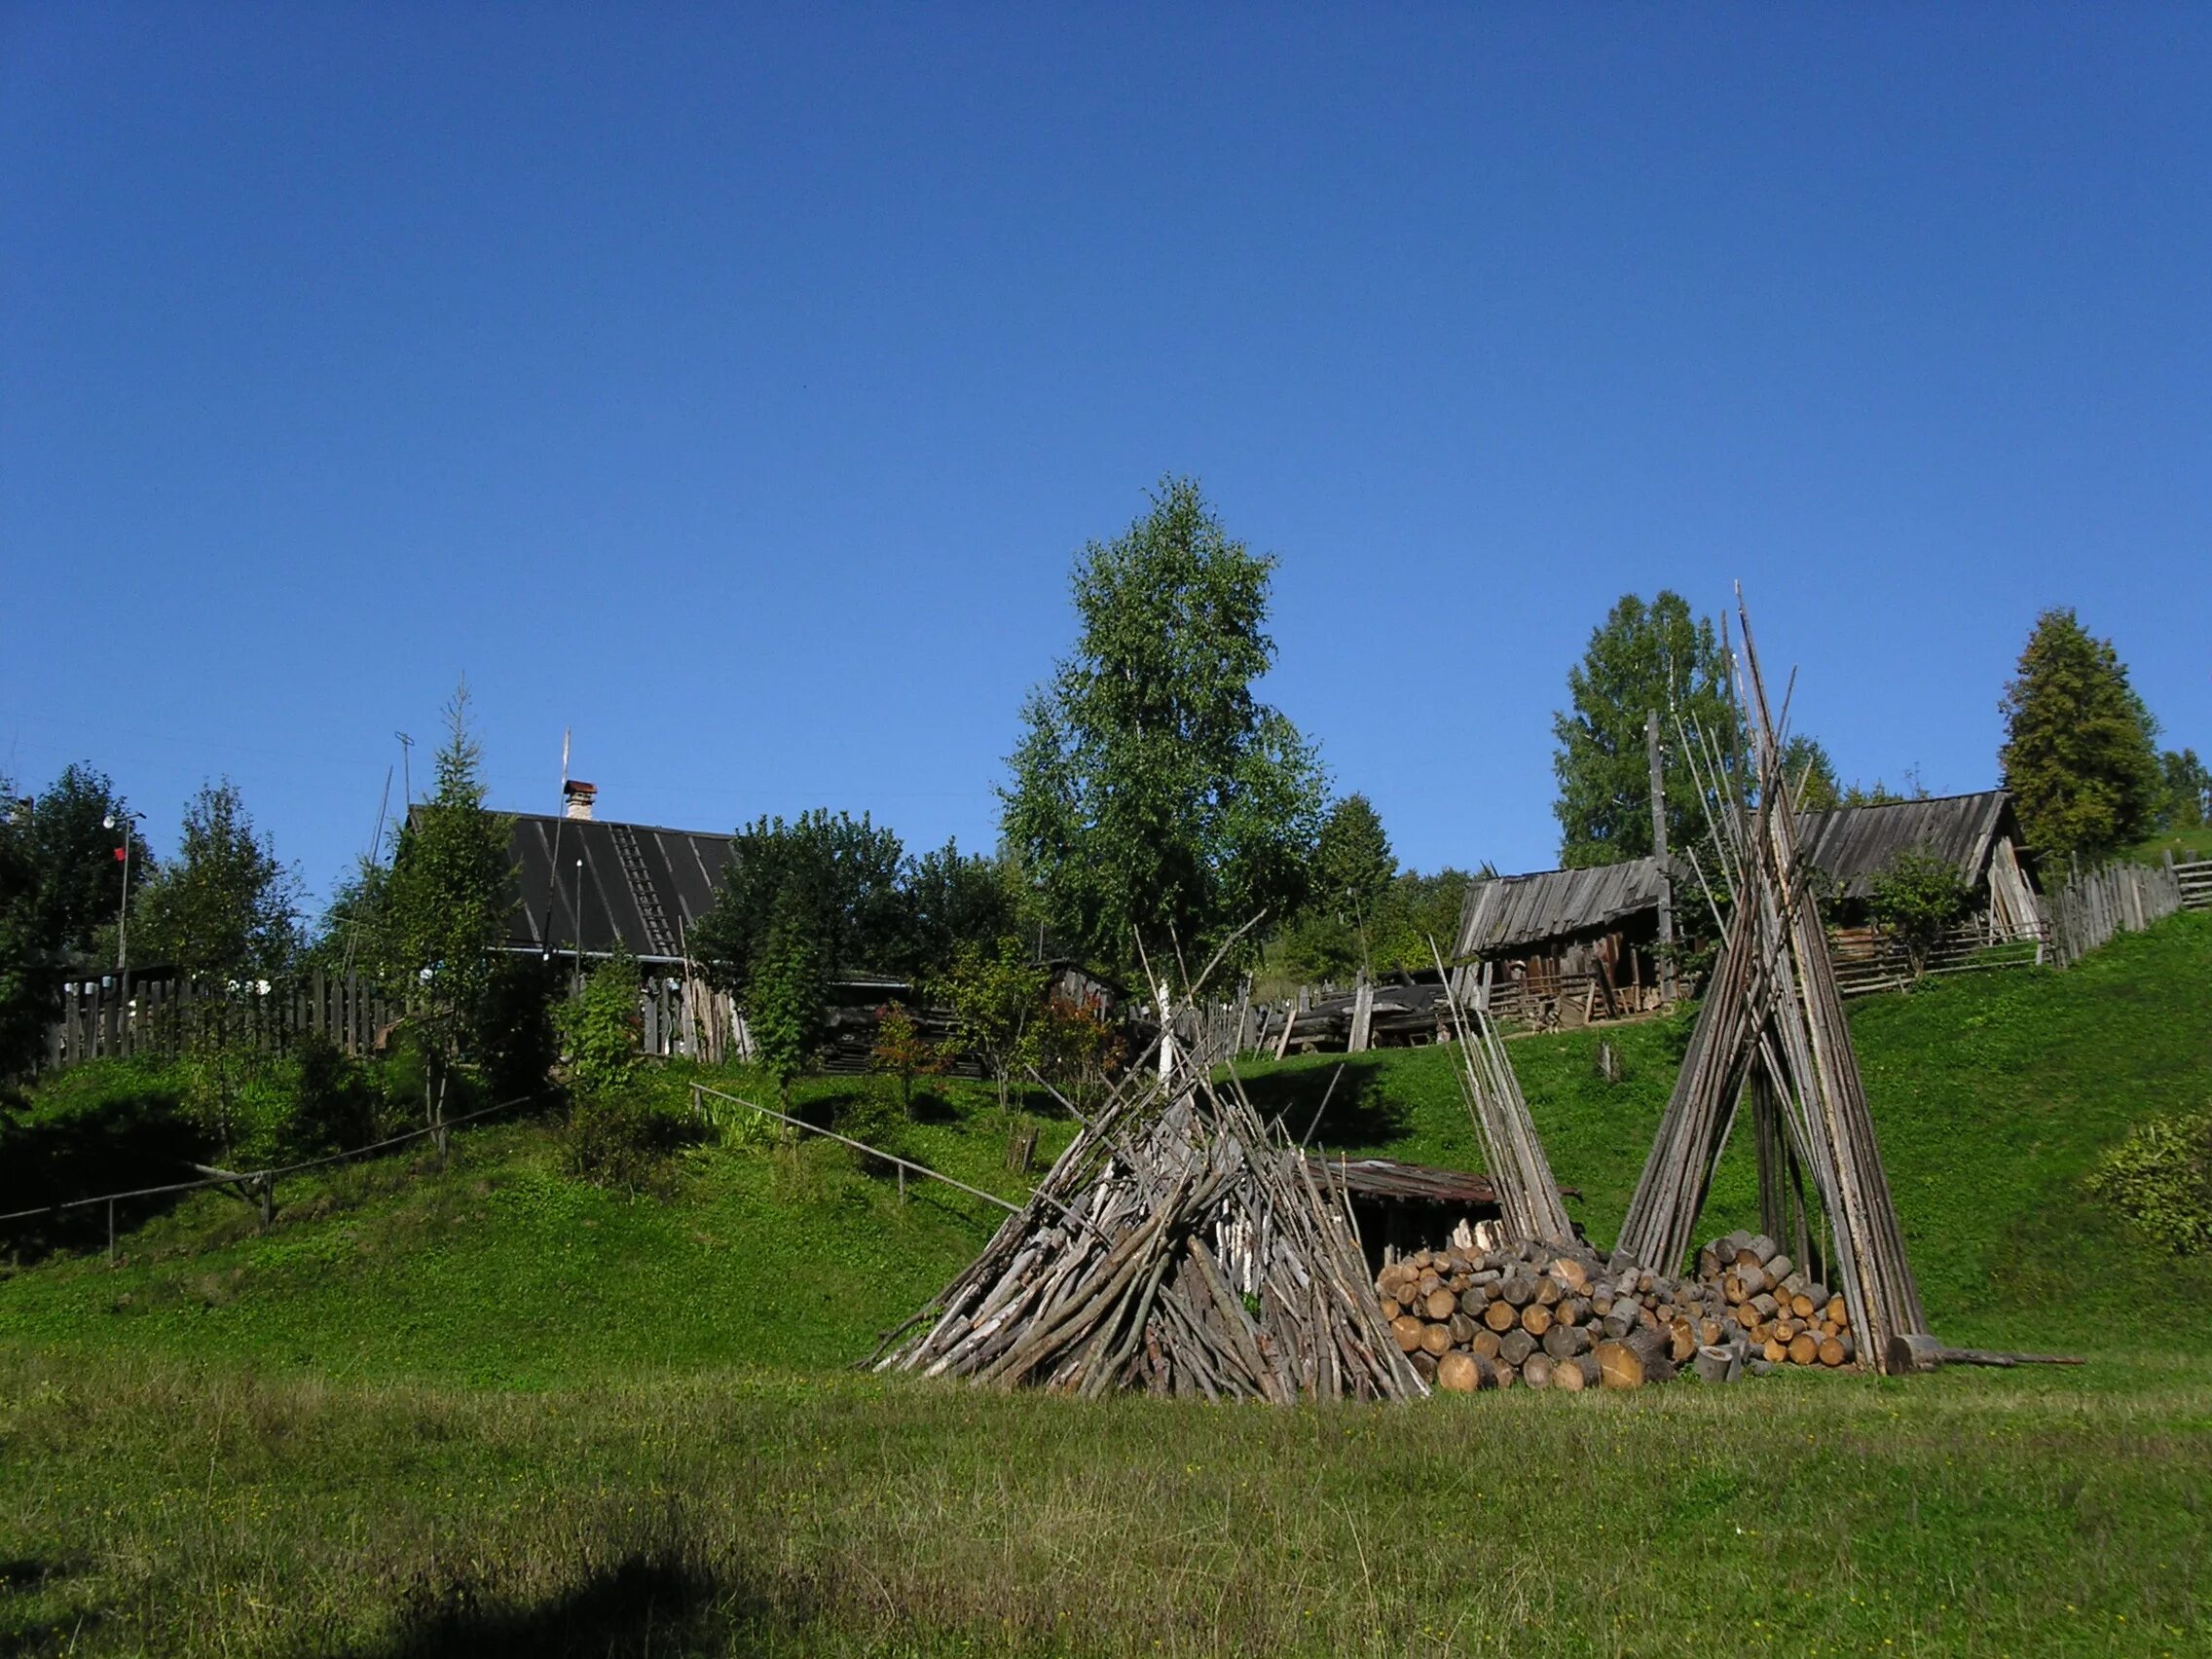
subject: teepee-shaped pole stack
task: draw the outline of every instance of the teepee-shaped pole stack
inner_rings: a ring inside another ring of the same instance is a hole
[[[1703,732],[1683,732],[1712,815],[1714,837],[1734,901],[1722,943],[1680,1074],[1623,1227],[1621,1249],[1660,1270],[1681,1263],[1747,1085],[1757,1075],[1782,1139],[1761,1158],[1762,1210],[1782,1214],[1784,1194],[1762,1189],[1785,1179],[1792,1165],[1810,1176],[1833,1244],[1831,1260],[1866,1362],[1891,1367],[1895,1339],[1926,1335],[1926,1321],[1903,1244],[1835,980],[1816,894],[1807,879],[1790,780],[1784,773],[1782,732],[1769,701],[1740,593],[1741,652],[1737,659],[1737,695],[1752,749],[1749,768],[1725,766]]]

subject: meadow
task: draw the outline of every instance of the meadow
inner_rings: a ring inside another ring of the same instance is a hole
[[[290,1185],[266,1235],[246,1207],[213,1193],[133,1219],[112,1268],[96,1248],[34,1255],[0,1275],[0,1653],[1669,1653],[1673,1652],[2184,1653],[2212,1649],[2212,1268],[2150,1251],[2082,1190],[2082,1176],[2137,1121],[2212,1100],[2212,919],[2189,915],[2120,940],[2070,973],[2009,969],[1856,1005],[1853,1024],[1907,1238],[1935,1326],[1948,1341],[2083,1355],[2086,1366],[1890,1380],[1808,1374],[1617,1396],[1485,1395],[1392,1408],[1222,1409],[1132,1398],[1087,1405],[863,1376],[849,1368],[987,1237],[997,1212],[944,1187],[898,1188],[840,1146],[705,1135],[675,1154],[647,1192],[608,1191],[566,1173],[556,1113],[457,1135],[452,1161],[388,1157]],[[1602,1244],[1617,1225],[1668,1089],[1685,1027],[1664,1021],[1513,1042],[1511,1052],[1577,1217]],[[1245,1067],[1245,1087],[1302,1129],[1337,1066],[1346,1068],[1317,1143],[1465,1167],[1478,1161],[1443,1049]],[[799,1091],[811,1118],[886,1123],[909,1156],[1014,1198],[1005,1123],[985,1090],[953,1085],[896,1122],[879,1080],[815,1079]],[[1725,1161],[1706,1216],[1712,1233],[1756,1219],[1748,1151]],[[91,1122],[146,1095],[151,1079],[81,1077],[67,1111]],[[647,1086],[682,1117],[685,1073]],[[1039,1112],[1040,1160],[1069,1131]],[[1596,1066],[1599,1041],[1616,1049],[1617,1082]]]

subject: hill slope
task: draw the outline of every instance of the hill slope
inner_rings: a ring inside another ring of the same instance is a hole
[[[281,1190],[279,1226],[264,1237],[235,1201],[205,1194],[126,1237],[117,1269],[92,1256],[52,1261],[0,1277],[0,1340],[55,1350],[139,1350],[325,1375],[530,1385],[666,1369],[751,1365],[818,1370],[850,1362],[940,1287],[989,1234],[998,1212],[944,1187],[915,1185],[907,1200],[841,1146],[700,1146],[679,1156],[660,1198],[608,1193],[563,1175],[556,1125],[524,1122],[458,1136],[452,1168],[392,1158]],[[2212,1348],[2212,1267],[2152,1261],[2079,1191],[2091,1160],[2144,1117],[2212,1098],[2212,917],[2189,915],[2118,942],[2071,973],[2014,971],[1956,978],[1913,996],[1857,1003],[1854,1029],[1900,1214],[1933,1320],[1953,1341],[2115,1352]],[[1663,1107],[1687,1025],[1674,1020],[1515,1042],[1510,1051],[1562,1181],[1584,1192],[1574,1213],[1600,1244],[1612,1239]],[[1465,1167],[1478,1162],[1446,1049],[1263,1064],[1244,1073],[1253,1094],[1303,1133],[1335,1068],[1346,1071],[1314,1144]],[[983,1092],[957,1087],[899,1135],[912,1157],[1012,1198],[1023,1186],[1002,1163],[1007,1125]],[[1731,1149],[1707,1210],[1706,1231],[1756,1222],[1749,1145]],[[818,1117],[867,1111],[867,1083],[821,1079],[805,1094]],[[1042,1119],[1041,1162],[1066,1142],[1070,1124]],[[1594,1064],[1600,1042],[1615,1047],[1624,1075],[1608,1083]]]

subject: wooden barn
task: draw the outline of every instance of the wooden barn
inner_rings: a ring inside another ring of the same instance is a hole
[[[1462,908],[1454,959],[1465,964],[1461,982],[1465,995],[1493,1014],[1544,1026],[1580,1023],[1644,1012],[1660,1001],[1657,946],[1659,906],[1665,882],[1659,860],[1644,858],[1608,866],[1482,879],[1471,882]]]
[[[1659,1003],[1656,946],[1662,881],[1658,861],[1647,858],[1595,868],[1547,871],[1473,882],[1463,905],[1456,952],[1463,993],[1498,1014],[1541,1026],[1570,1025],[1650,1010]],[[1824,907],[1845,994],[1895,985],[1902,969],[1901,949],[1870,928],[1867,906],[1877,878],[1907,851],[1924,848],[1950,863],[1972,899],[1972,913],[1940,950],[1938,966],[1992,966],[1991,946],[2017,945],[2017,960],[2032,961],[2047,930],[2009,793],[1995,790],[1965,794],[1837,808],[1799,816],[1804,858],[1830,883]],[[1697,936],[1703,916],[1678,902],[1676,916],[1677,935]]]
[[[1834,884],[1826,908],[1829,923],[1846,928],[1863,925],[1875,879],[1908,850],[1927,849],[1950,863],[1973,898],[1977,929],[1990,943],[2037,938],[2044,932],[2041,907],[2018,820],[2009,791],[1995,790],[1972,793],[1839,808],[1799,815],[1805,857]]]

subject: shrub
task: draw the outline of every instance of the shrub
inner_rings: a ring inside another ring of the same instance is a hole
[[[638,1060],[641,1025],[639,967],[634,957],[620,950],[593,970],[578,996],[562,1005],[556,1018],[569,1050],[568,1077],[571,1090],[580,1098],[593,1098],[617,1090],[630,1081]]]
[[[634,1193],[656,1192],[665,1185],[668,1158],[685,1137],[682,1122],[634,1093],[609,1092],[581,1096],[573,1106],[563,1141],[563,1162],[569,1174],[600,1186]]]
[[[2177,1254],[2198,1254],[2212,1248],[2212,1108],[2194,1114],[2157,1117],[2137,1126],[2120,1144],[2105,1155],[2084,1183],[2091,1196],[2108,1203],[2145,1236]]]
[[[876,1071],[899,1078],[902,1112],[910,1115],[912,1083],[916,1076],[935,1077],[947,1071],[951,1056],[922,1036],[921,1029],[907,1010],[898,1004],[886,1004],[877,1010],[876,1038],[869,1056]]]
[[[1915,847],[1898,855],[1872,881],[1867,910],[1875,921],[1904,944],[1916,981],[1925,974],[1928,958],[1944,934],[1969,912],[1972,896],[1960,879],[1954,864],[1925,847]]]
[[[356,1148],[378,1139],[379,1095],[366,1070],[325,1034],[312,1031],[296,1041],[292,1052],[297,1100],[292,1138],[303,1156]]]

